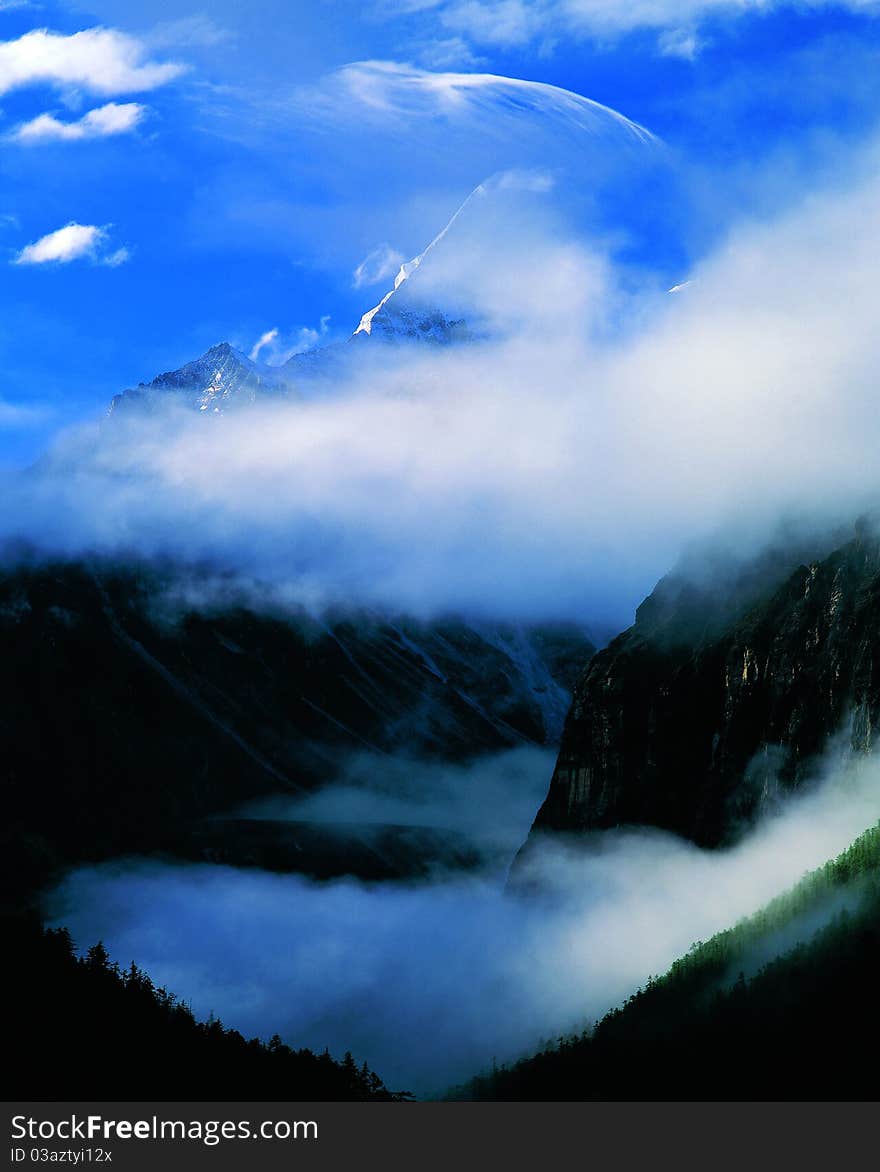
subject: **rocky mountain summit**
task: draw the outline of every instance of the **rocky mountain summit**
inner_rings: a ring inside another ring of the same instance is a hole
[[[277,366],[255,360],[225,341],[213,346],[200,357],[115,396],[110,405],[110,415],[133,410],[153,412],[172,402],[203,414],[219,414],[264,400],[307,398],[323,389],[328,381],[351,372],[370,359],[376,359],[384,348],[418,345],[447,346],[483,340],[488,334],[459,306],[437,304],[438,291],[425,287],[423,266],[475,203],[479,203],[487,192],[484,184],[474,190],[422,252],[401,265],[392,286],[375,306],[364,313],[349,338],[299,352]]]
[[[151,411],[170,401],[199,412],[219,413],[233,406],[252,403],[265,396],[288,396],[292,389],[292,381],[283,370],[256,363],[226,342],[212,347],[199,358],[187,363],[180,369],[158,375],[149,382],[115,395],[110,405],[110,414],[133,408]]]

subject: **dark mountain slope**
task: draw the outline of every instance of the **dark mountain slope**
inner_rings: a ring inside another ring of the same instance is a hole
[[[874,531],[860,523],[855,537],[831,552],[800,565],[785,553],[748,567],[719,590],[676,575],[664,580],[638,610],[636,623],[591,660],[577,686],[548,795],[536,819],[535,831],[578,831],[627,824],[654,824],[711,847],[731,838],[781,791],[795,787],[807,777],[816,758],[846,721],[848,743],[856,750],[870,749],[880,713],[880,545]]]
[[[431,625],[355,612],[326,617],[263,615],[239,606],[214,615],[179,610],[170,618],[165,598],[179,583],[173,571],[66,563],[23,567],[0,576],[0,720],[2,797],[13,843],[5,853],[6,869],[21,882],[53,856],[67,862],[179,844],[179,831],[188,821],[231,808],[260,794],[311,791],[333,779],[348,752],[372,750],[378,758],[404,750],[409,758],[462,760],[517,744],[554,742],[567,706],[573,651],[580,660],[592,650],[583,632],[574,628],[537,630],[469,626],[456,620]]]

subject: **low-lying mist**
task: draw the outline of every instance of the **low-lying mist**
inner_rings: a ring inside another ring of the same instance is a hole
[[[556,751],[528,746],[487,755],[461,765],[358,753],[349,755],[334,781],[317,791],[300,797],[276,796],[252,802],[240,812],[243,817],[324,824],[413,826],[453,832],[464,838],[477,854],[487,859],[510,858],[528,832],[536,810],[544,798],[556,755]]]
[[[847,845],[880,816],[880,765],[873,759],[842,760],[839,753],[817,772],[815,784],[786,801],[735,847],[710,853],[660,831],[632,829],[602,833],[577,842],[545,839],[531,854],[526,887],[540,894],[511,894],[497,874],[445,878],[423,883],[361,883],[348,878],[319,884],[297,876],[205,865],[179,865],[133,860],[75,870],[51,897],[47,907],[55,922],[67,924],[82,948],[101,938],[121,965],[133,959],[203,1016],[213,1013],[247,1035],[280,1033],[289,1043],[367,1058],[391,1086],[429,1095],[491,1064],[520,1056],[545,1040],[590,1024],[700,940],[754,911]],[[489,822],[494,811],[474,787],[473,804]]]

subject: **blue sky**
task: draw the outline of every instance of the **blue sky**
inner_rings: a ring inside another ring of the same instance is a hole
[[[248,350],[267,329],[279,330],[279,351],[346,335],[385,289],[393,258],[418,253],[473,186],[497,169],[517,166],[567,168],[585,191],[597,164],[539,92],[512,111],[502,92],[486,89],[486,101],[451,112],[436,104],[430,75],[450,72],[492,74],[554,85],[610,106],[663,138],[665,174],[643,177],[615,207],[631,234],[621,247],[633,264],[672,284],[744,215],[758,219],[800,199],[802,191],[836,183],[850,153],[874,128],[880,79],[880,3],[727,3],[723,0],[652,0],[626,5],[593,0],[291,2],[218,0],[201,5],[154,0],[107,0],[81,4],[0,2],[0,370],[0,460],[29,461],[58,427],[99,414],[116,391],[181,364],[222,339]],[[336,72],[353,62],[378,61],[410,66],[421,87],[397,110],[398,92],[376,96],[374,72]],[[374,283],[353,277],[368,256]],[[51,30],[38,44],[33,30]]]

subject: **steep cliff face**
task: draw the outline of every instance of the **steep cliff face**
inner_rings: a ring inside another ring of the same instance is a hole
[[[720,593],[674,577],[664,580],[638,611],[636,623],[591,660],[577,686],[548,795],[536,819],[535,830],[583,831],[625,824],[648,824],[671,830],[709,847],[731,839],[781,792],[803,783],[829,740],[843,728],[844,743],[856,750],[870,749],[880,717],[880,545],[872,530],[860,523],[855,537],[823,557],[786,568],[787,554],[751,566]]]

